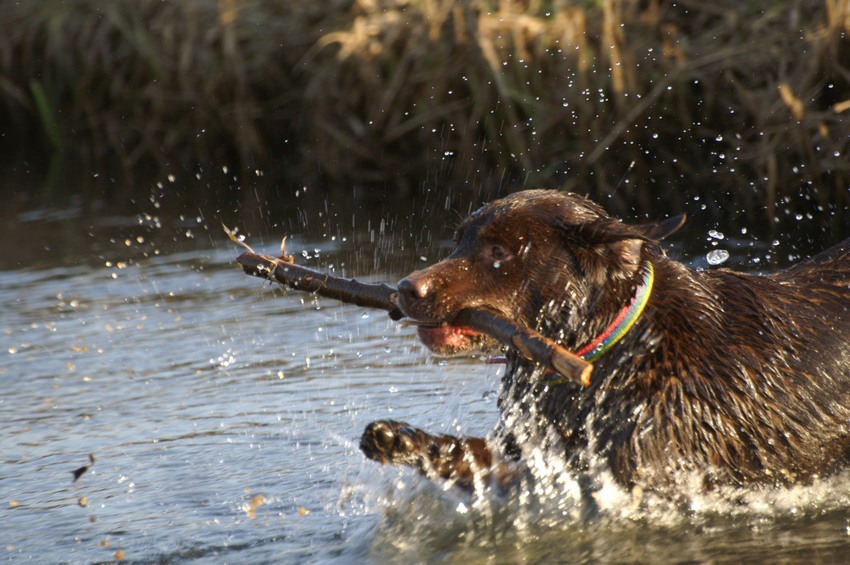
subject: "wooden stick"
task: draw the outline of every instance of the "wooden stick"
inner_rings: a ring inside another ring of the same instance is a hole
[[[246,251],[236,259],[247,274],[269,279],[294,289],[315,293],[319,295],[360,306],[379,309],[388,311],[393,321],[404,317],[396,304],[397,290],[385,284],[373,284],[363,283],[354,279],[346,279],[323,273],[298,265],[285,258],[278,258]]]
[[[467,327],[494,337],[504,344],[513,347],[525,358],[548,367],[564,377],[580,383],[584,386],[589,386],[593,365],[530,328],[524,328],[487,310],[475,309],[464,309],[459,312],[451,323]]]
[[[236,260],[247,274],[275,281],[291,288],[315,293],[321,296],[360,306],[386,310],[394,321],[405,317],[397,305],[397,289],[384,284],[370,284],[334,276],[297,265],[287,256],[278,258],[249,251],[240,255]],[[586,386],[590,384],[591,364],[532,329],[521,327],[509,320],[487,310],[475,309],[464,309],[458,313],[451,323],[490,335],[505,345],[514,348],[525,358],[547,367],[567,378]]]

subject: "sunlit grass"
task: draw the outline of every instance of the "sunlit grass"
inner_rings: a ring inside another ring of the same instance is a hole
[[[623,202],[649,209],[660,194],[671,207],[681,207],[684,199],[699,195],[733,199],[742,210],[754,210],[766,203],[769,215],[785,195],[805,193],[812,202],[841,206],[847,202],[850,80],[850,9],[846,0],[648,1],[363,0],[323,2],[220,0],[175,2],[75,0],[63,3],[0,3],[0,96],[6,143],[16,135],[47,152],[63,152],[85,161],[92,168],[119,166],[127,174],[152,164],[164,170],[210,163],[248,171],[286,161],[289,178],[320,177],[337,182],[419,187],[423,182],[447,182],[474,187],[508,183],[555,186],[601,195],[614,191]]]

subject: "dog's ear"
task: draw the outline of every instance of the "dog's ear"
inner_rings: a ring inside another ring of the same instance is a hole
[[[604,218],[586,224],[579,228],[578,233],[588,247],[603,255],[612,254],[617,258],[616,262],[625,273],[630,274],[637,270],[641,262],[641,249],[646,242],[658,242],[676,232],[685,222],[686,216],[682,214],[657,223],[637,224],[627,224],[612,218]]]
[[[685,224],[686,214],[680,214],[658,223],[636,224],[627,224],[612,218],[604,218],[584,224],[578,228],[577,233],[589,244],[599,244],[610,243],[626,239],[635,239],[653,242],[658,242],[668,237],[677,231]]]
[[[658,223],[653,223],[634,225],[629,226],[640,234],[644,239],[656,242],[660,241],[668,237],[680,229],[684,224],[686,220],[686,214],[683,213]]]

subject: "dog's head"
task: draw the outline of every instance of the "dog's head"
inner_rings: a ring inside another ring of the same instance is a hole
[[[403,313],[419,323],[419,338],[432,350],[441,354],[454,354],[476,349],[487,350],[496,345],[495,341],[469,329],[452,325],[453,317],[464,308],[488,309],[524,326],[536,329],[570,347],[609,322],[608,313],[617,311],[634,291],[636,274],[649,247],[680,227],[685,218],[677,217],[661,224],[627,225],[610,216],[598,205],[579,195],[545,190],[531,190],[517,193],[482,207],[463,222],[456,232],[453,250],[448,258],[409,275],[399,282],[399,305]]]

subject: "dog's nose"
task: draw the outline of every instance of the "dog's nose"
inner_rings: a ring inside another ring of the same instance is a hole
[[[401,279],[398,284],[398,289],[401,302],[403,307],[411,305],[426,296],[429,290],[429,283],[427,277],[419,277],[414,274]]]

